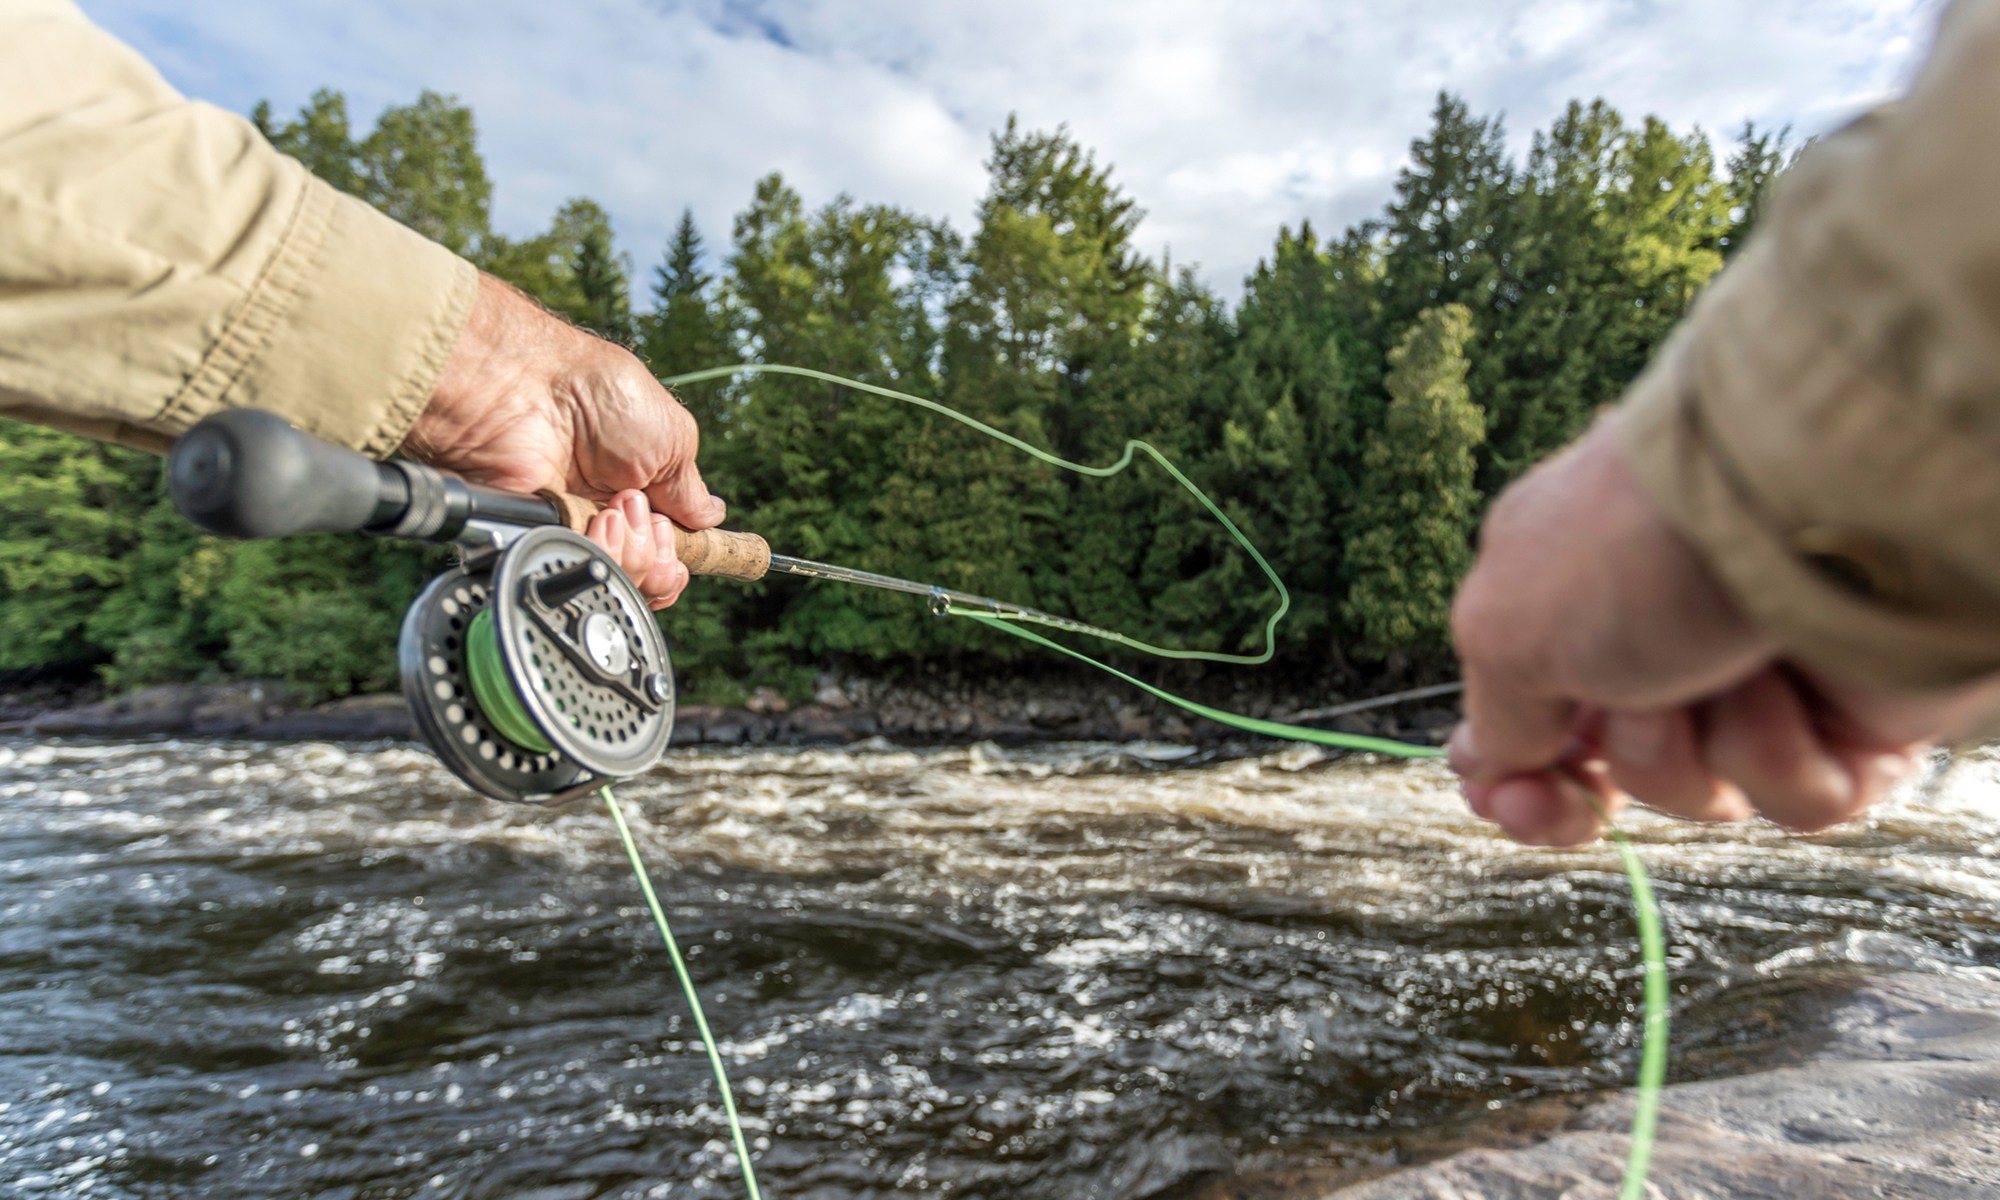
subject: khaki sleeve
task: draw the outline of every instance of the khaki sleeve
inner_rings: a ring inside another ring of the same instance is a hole
[[[1813,146],[1783,178],[1766,219],[1624,401],[1619,419],[1641,482],[1700,549],[1743,608],[1804,663],[1851,678],[1916,689],[1948,685],[2000,671],[2000,180],[2000,0],[1960,0],[1945,17],[1936,48],[1907,97]]]
[[[245,119],[181,97],[138,55],[93,25],[68,0],[8,0],[0,5],[0,414],[158,451],[200,417],[224,407],[263,406],[324,437],[379,456],[394,451],[423,407],[471,308],[477,273],[455,255],[314,178],[297,162],[279,153]]]

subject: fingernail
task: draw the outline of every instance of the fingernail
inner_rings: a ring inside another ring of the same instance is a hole
[[[709,497],[712,503],[713,510],[720,515],[726,515],[728,508],[727,502],[715,494],[711,493]]]
[[[1605,733],[1605,747],[1613,758],[1634,766],[1643,768],[1655,766],[1664,755],[1672,730],[1672,719],[1664,713],[1616,713],[1608,718]]]
[[[606,540],[611,543],[610,547],[614,552],[622,548],[628,529],[623,513],[616,507],[605,509],[603,530]]]
[[[672,521],[664,516],[654,515],[651,522],[651,528],[655,541],[666,554],[678,551]]]
[[[649,536],[652,526],[649,517],[649,509],[642,496],[635,494],[626,497],[621,503],[620,507],[631,529],[642,536]]]

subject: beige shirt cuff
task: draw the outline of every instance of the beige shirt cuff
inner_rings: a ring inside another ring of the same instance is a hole
[[[1640,481],[1676,526],[1695,543],[1740,606],[1804,664],[1848,678],[1917,689],[1962,683],[2000,670],[2000,459],[1989,439],[1956,425],[1946,409],[1913,402],[1830,339],[1812,318],[1816,304],[1785,277],[1776,240],[1757,239],[1706,292],[1691,319],[1627,396],[1619,416],[1625,441]]]
[[[325,439],[383,457],[398,448],[424,407],[469,316],[477,285],[477,271],[460,257],[316,179],[309,180],[275,254],[198,369],[164,415],[168,427],[183,427],[220,408],[257,407],[271,410]]]

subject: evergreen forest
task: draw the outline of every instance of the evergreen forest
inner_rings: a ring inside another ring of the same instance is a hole
[[[662,376],[746,360],[806,366],[925,395],[1077,461],[1111,462],[1130,436],[1155,444],[1219,502],[1291,585],[1295,608],[1279,631],[1279,669],[1317,674],[1330,662],[1396,679],[1450,670],[1446,612],[1484,505],[1508,481],[1579,432],[1631,380],[1748,231],[1788,150],[1785,134],[1748,127],[1728,146],[1596,103],[1574,103],[1515,161],[1500,122],[1441,94],[1380,216],[1343,231],[1283,227],[1233,305],[1196,274],[1135,248],[1141,201],[1067,131],[998,130],[974,228],[846,195],[814,208],[775,173],[759,182],[728,230],[701,231],[687,214],[665,247],[621,248],[602,206],[578,197],[529,238],[496,233],[472,111],[431,92],[357,130],[339,93],[323,91],[292,117],[253,113],[265,135],[321,176],[522,288],[556,313],[636,349]],[[774,375],[684,388],[703,430],[702,468],[739,527],[763,533],[778,551],[1003,596],[1170,644],[1255,650],[1275,598],[1241,550],[1169,479],[1145,462],[1109,481],[1061,474],[948,421],[849,389]],[[201,536],[175,516],[150,456],[17,424],[0,424],[0,672],[14,679],[95,674],[114,687],[230,677],[282,678],[319,697],[394,687],[394,644],[404,604],[449,557],[437,550],[347,536],[236,544]],[[969,623],[929,620],[918,598],[776,578],[754,586],[699,581],[662,619],[688,693],[725,703],[760,685],[796,694],[824,667],[1010,669],[1025,648]]]

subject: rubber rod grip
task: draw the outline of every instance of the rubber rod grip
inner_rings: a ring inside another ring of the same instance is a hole
[[[352,449],[325,442],[269,412],[248,408],[224,410],[204,418],[178,439],[167,456],[168,489],[177,508],[187,519],[208,532],[231,538],[269,538],[311,531],[352,532],[366,528],[408,495],[400,475]]]
[[[772,552],[765,539],[753,533],[716,529],[695,531],[674,523],[677,555],[693,575],[734,579],[747,582],[760,580],[770,569]],[[593,501],[568,493],[546,490],[536,494],[554,505],[564,525],[579,534],[585,533],[590,522],[604,507]]]

